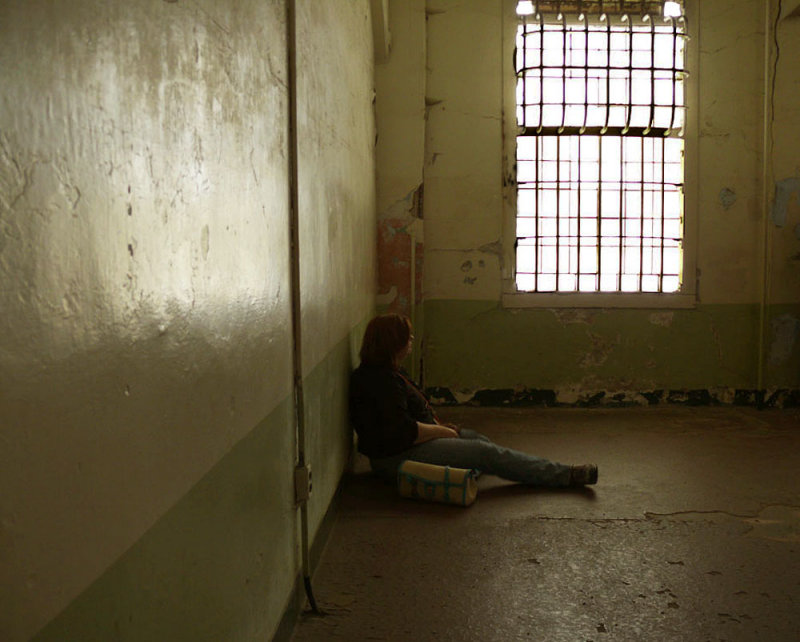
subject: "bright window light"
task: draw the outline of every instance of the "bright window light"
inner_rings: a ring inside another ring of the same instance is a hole
[[[624,23],[588,19],[581,23],[543,20],[528,24],[522,12],[517,34],[516,71],[517,120],[521,130],[517,138],[517,227],[516,286],[519,291],[664,293],[680,291],[683,265],[683,214],[684,39],[683,24],[632,19]]]
[[[682,15],[682,11],[681,6],[679,2],[669,1],[664,2],[664,7],[663,11],[664,17],[671,18],[677,18]]]
[[[519,15],[532,15],[534,11],[533,2],[530,0],[523,0],[517,3],[516,13]]]

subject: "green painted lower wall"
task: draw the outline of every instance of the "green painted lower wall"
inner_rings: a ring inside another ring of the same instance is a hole
[[[299,517],[294,505],[293,472],[295,457],[295,429],[291,398],[285,399],[226,455],[223,459],[110,568],[32,639],[38,642],[144,641],[195,642],[271,640],[286,612],[297,609],[297,579],[301,568],[299,548]],[[319,533],[350,456],[352,438],[347,419],[347,381],[366,320],[355,327],[304,379],[306,407],[307,455],[313,470],[313,490],[309,507],[311,540]]]
[[[309,501],[309,527],[310,537],[314,537],[336,491],[343,472],[349,465],[353,442],[353,434],[349,427],[348,406],[349,376],[358,361],[357,355],[368,318],[355,326],[348,335],[333,348],[325,359],[304,378],[307,461],[311,463],[312,471],[313,491]]]
[[[613,390],[693,389],[753,389],[757,388],[759,313],[758,305],[701,305],[692,310],[508,309],[493,301],[433,300],[425,302],[425,385],[468,394],[477,390],[509,388],[551,390],[561,393]],[[766,326],[765,387],[797,389],[800,385],[800,305],[770,306]]]
[[[279,620],[287,598],[294,585],[297,563],[293,486],[294,435],[291,405],[287,399],[275,408],[129,550],[34,638],[37,642],[170,640],[177,641],[268,639]]]

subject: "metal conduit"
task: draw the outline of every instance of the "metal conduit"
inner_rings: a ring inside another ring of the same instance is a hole
[[[765,0],[764,29],[764,70],[762,150],[762,205],[763,209],[762,244],[762,277],[759,310],[757,370],[757,402],[759,407],[763,408],[766,402],[765,377],[766,324],[767,308],[769,301],[770,280],[771,272],[770,268],[771,238],[769,222],[770,204],[770,158],[772,150],[772,115],[778,52],[777,45],[777,31],[782,9],[782,1],[778,0],[775,15],[773,19],[772,0]],[[776,50],[774,61],[772,54],[773,44]]]
[[[288,88],[288,143],[290,200],[289,207],[291,307],[293,345],[293,382],[296,440],[297,466],[304,466],[306,462],[305,449],[305,426],[302,372],[302,346],[299,243],[298,143],[297,127],[296,18],[296,0],[286,0],[286,20]],[[310,576],[308,513],[306,499],[299,504],[301,516],[301,548],[303,580],[306,594],[312,611],[316,614],[321,614],[314,598]]]

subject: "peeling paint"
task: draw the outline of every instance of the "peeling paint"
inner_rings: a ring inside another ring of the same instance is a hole
[[[388,306],[397,298],[398,294],[398,289],[396,285],[392,285],[390,289],[386,292],[379,292],[376,297],[376,302],[378,306]]]
[[[651,313],[648,318],[651,324],[665,327],[669,327],[672,325],[674,318],[674,311],[667,311],[665,312],[659,312]]]
[[[591,348],[580,361],[580,368],[590,368],[599,366],[606,362],[611,353],[619,343],[620,339],[618,335],[614,340],[609,340],[608,338],[601,335],[589,332],[587,334],[591,343]]]
[[[724,209],[727,210],[731,208],[735,203],[737,197],[735,192],[729,188],[725,187],[720,191],[719,195],[719,199]]]
[[[555,308],[550,310],[562,326],[573,324],[592,324],[598,312],[590,309],[572,308]]]
[[[504,259],[503,254],[503,244],[499,241],[496,241],[482,245],[478,248],[478,252],[482,252],[486,254],[494,254],[497,258],[500,265],[500,269],[503,270],[503,263]]]
[[[378,305],[387,307],[388,311],[411,315],[412,291],[415,304],[421,302],[424,261],[424,223],[422,219],[423,185],[421,184],[390,205],[378,218],[378,288],[379,294]]]
[[[785,314],[771,320],[772,333],[772,342],[770,348],[769,363],[772,365],[779,365],[785,363],[790,359],[800,333],[800,319],[789,314]]]
[[[420,185],[411,190],[401,198],[395,201],[381,212],[378,216],[378,220],[403,218],[404,216],[415,217],[418,212],[422,186]]]
[[[557,392],[556,399],[557,403],[562,404],[569,405],[573,405],[577,404],[581,400],[581,396],[580,392],[574,389],[566,389]]]
[[[800,390],[769,390],[763,393],[753,390],[725,388],[666,390],[639,390],[627,388],[622,389],[590,390],[567,388],[556,390],[517,388],[519,389],[487,389],[454,391],[444,387],[434,387],[425,389],[433,403],[439,405],[467,405],[491,407],[506,406],[514,407],[533,406],[558,407],[616,407],[649,406],[663,404],[693,406],[710,406],[727,405],[776,408],[800,408]]]
[[[786,224],[788,207],[792,194],[796,193],[800,193],[800,178],[790,177],[777,182],[776,187],[772,212],[772,219],[775,225],[783,228]]]

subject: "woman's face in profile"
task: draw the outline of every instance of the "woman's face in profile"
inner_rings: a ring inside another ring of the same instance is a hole
[[[414,336],[412,332],[409,336],[406,346],[399,351],[396,358],[396,362],[398,365],[412,352]]]

